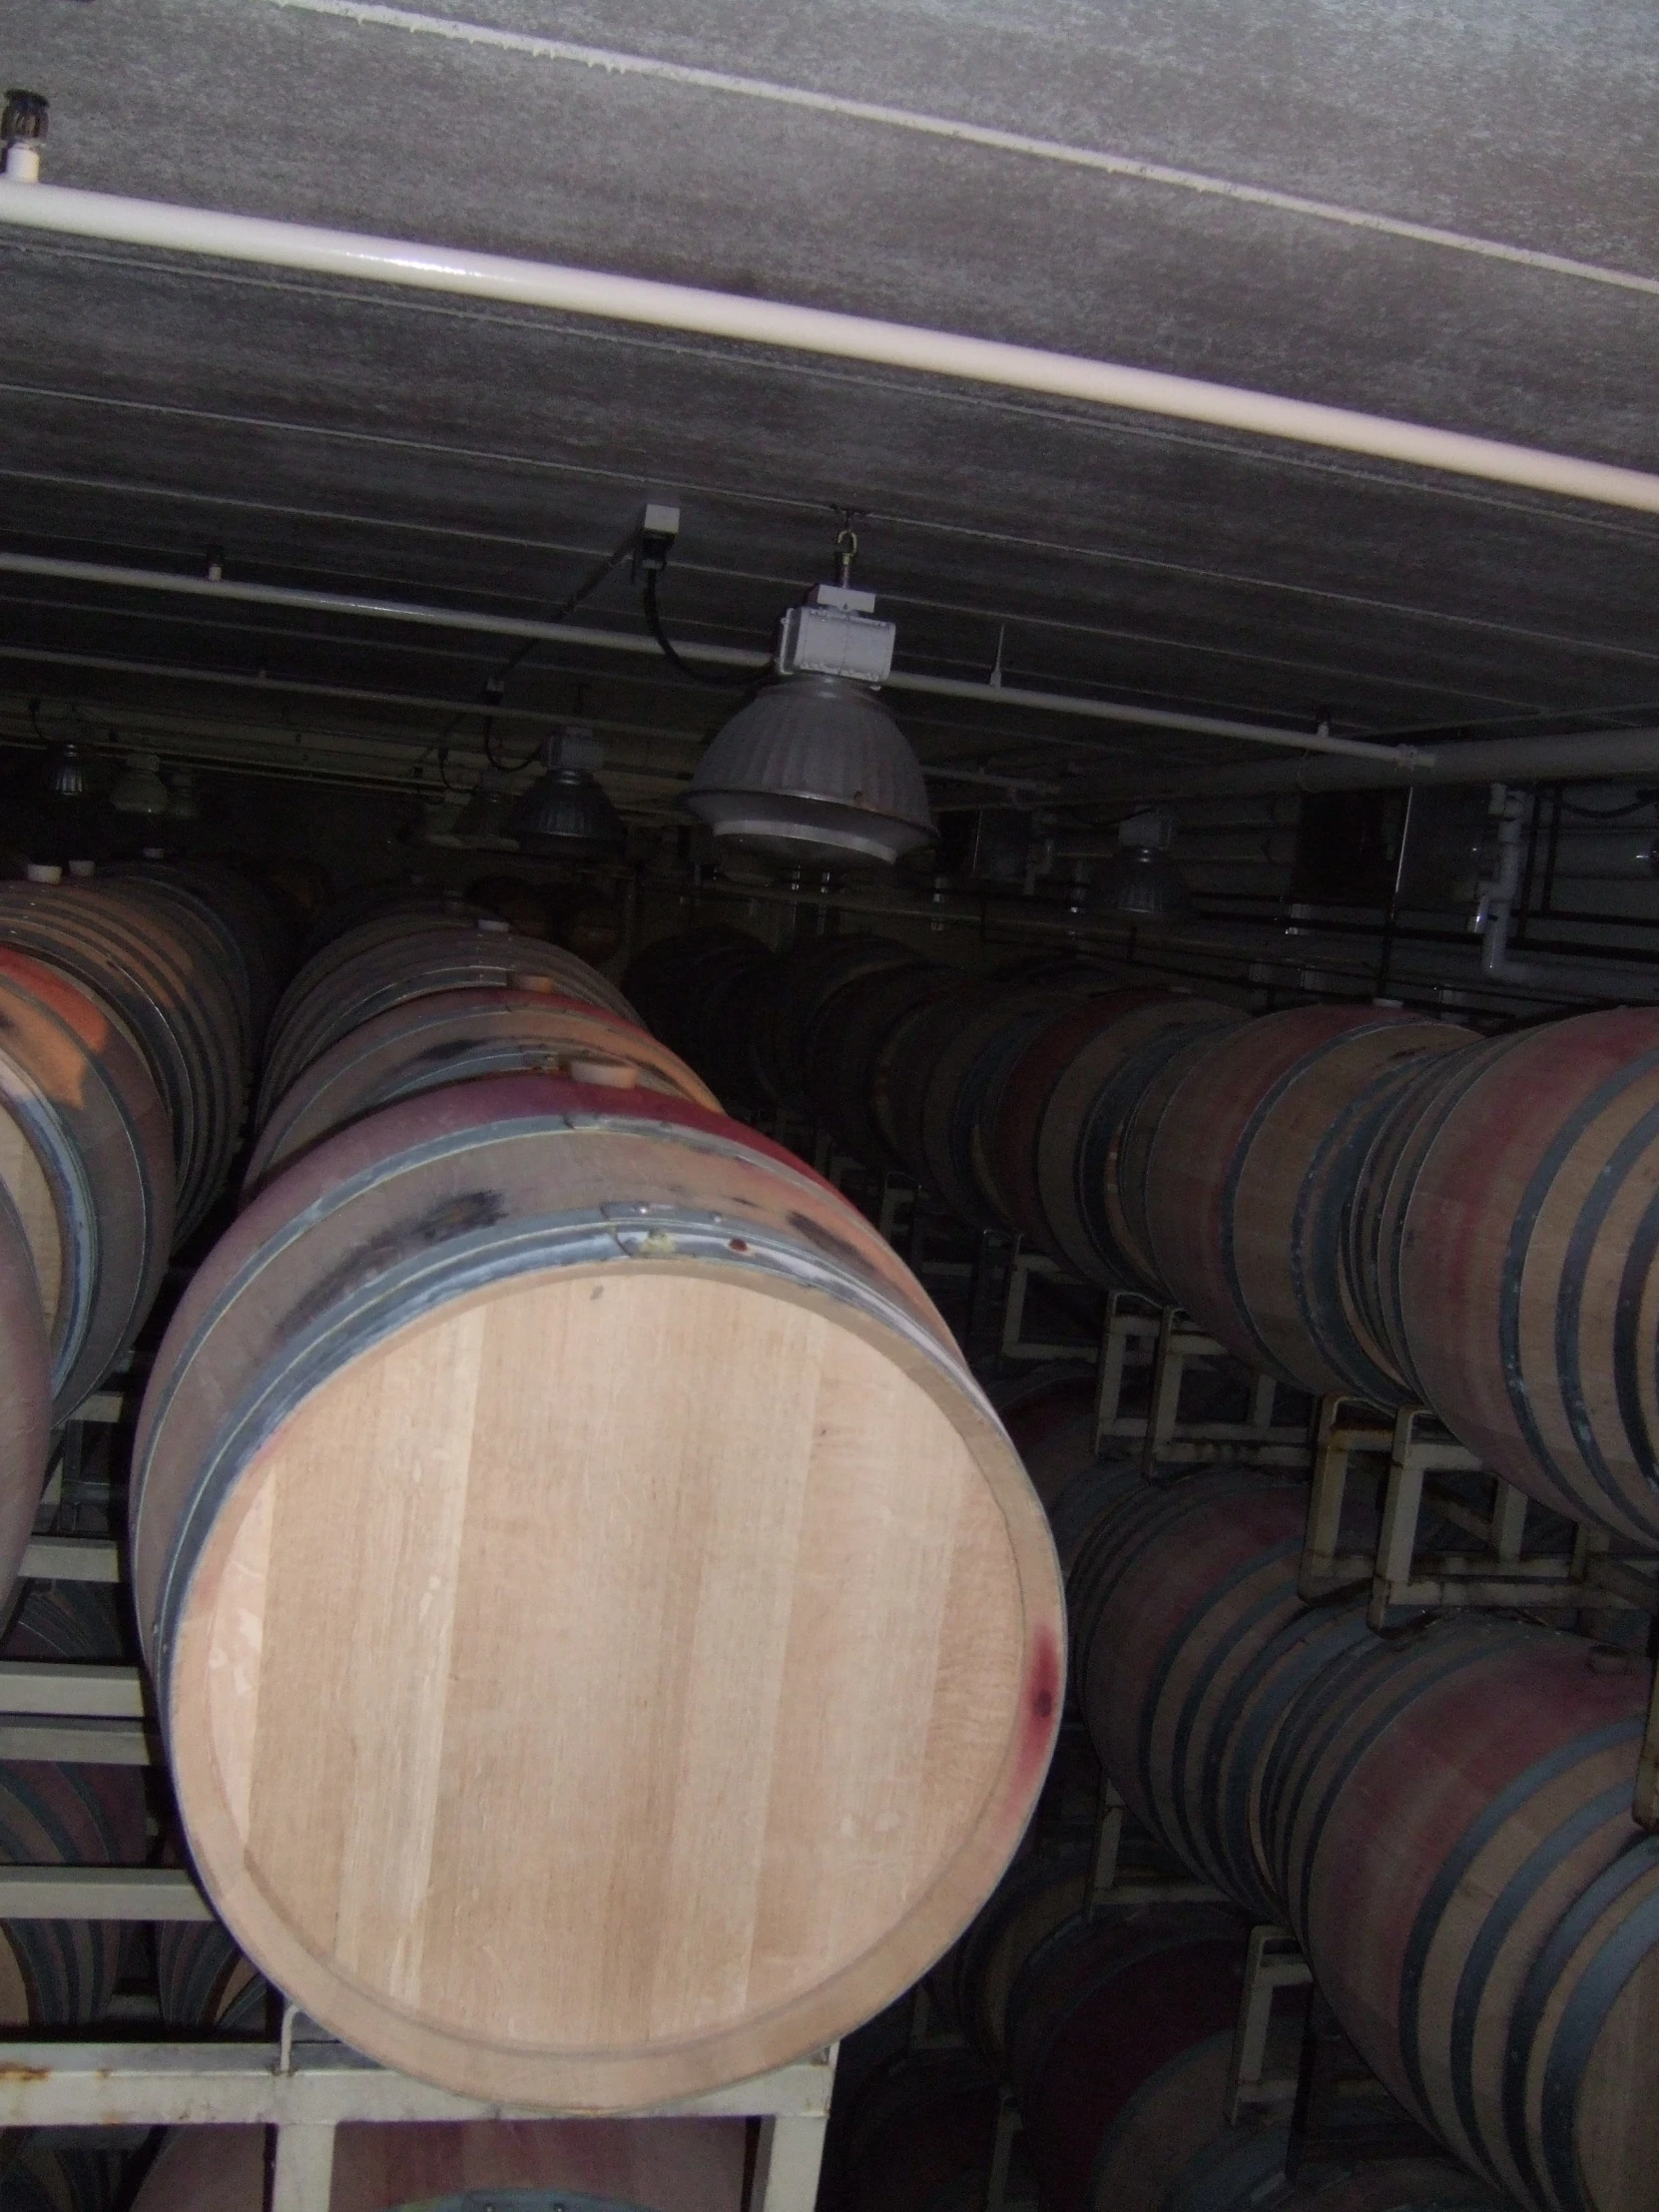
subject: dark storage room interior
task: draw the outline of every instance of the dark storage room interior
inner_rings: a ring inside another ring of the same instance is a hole
[[[0,44],[0,2212],[1659,2212],[1659,26],[1632,1],[806,0],[9,0]]]

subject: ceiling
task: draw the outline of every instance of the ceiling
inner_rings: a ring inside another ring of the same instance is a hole
[[[1647,5],[1309,0],[827,0],[813,8],[748,0],[457,0],[465,16],[338,0],[10,0],[0,27],[3,80],[48,94],[52,182],[667,278],[1174,371],[1650,469],[1658,467],[1659,267],[1650,186],[1659,133],[1659,54]],[[531,618],[553,610],[627,537],[647,493],[679,499],[684,525],[662,601],[681,637],[765,649],[783,605],[827,571],[838,508],[856,511],[861,580],[898,624],[901,666],[983,678],[1000,652],[1005,682],[1207,715],[1369,734],[1646,720],[1659,698],[1659,519],[1105,410],[615,325],[0,232],[0,549],[200,575],[217,548],[230,578]],[[121,732],[238,733],[314,758],[383,742],[400,766],[479,743],[482,686],[514,650],[497,636],[0,574],[0,725]],[[730,704],[656,662],[551,644],[512,673],[495,736],[518,758],[551,717],[580,712],[608,729],[628,799],[668,796]],[[1071,772],[1228,763],[1254,747],[984,704],[895,699],[925,761],[1043,779],[1058,793]],[[626,564],[586,601],[582,623],[644,634]]]

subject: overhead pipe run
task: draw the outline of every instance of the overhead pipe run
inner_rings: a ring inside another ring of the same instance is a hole
[[[1271,794],[1402,788],[1409,785],[1572,783],[1659,775],[1659,727],[1637,730],[1442,743],[1389,773],[1362,762],[1334,760],[1265,763],[1160,776],[1155,769],[1077,778],[1067,786],[1068,805],[1107,805],[1193,798],[1213,800]]]
[[[89,585],[240,602],[343,617],[550,642],[659,659],[654,638],[593,627],[268,584],[208,575],[198,576],[0,550],[0,571]],[[1400,771],[1431,756],[1419,749],[1338,737],[1326,731],[1304,732],[1044,691],[892,670],[882,688],[1011,707],[1135,727],[1151,727],[1351,758]],[[770,652],[677,641],[676,655],[759,672],[773,664]],[[0,213],[7,193],[0,181]]]
[[[599,272],[41,184],[38,142],[10,145],[0,186],[0,220],[33,230],[336,277],[487,299],[866,363],[1157,415],[1659,515],[1659,475],[1480,437],[1178,375],[866,317]]]

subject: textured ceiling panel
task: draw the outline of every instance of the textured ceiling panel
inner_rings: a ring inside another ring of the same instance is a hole
[[[1638,6],[1348,7],[1311,0],[779,6],[474,0],[465,20],[338,0],[13,0],[0,27],[0,69],[51,96],[53,181],[517,253],[864,312],[1147,365],[1659,468],[1652,395],[1659,298],[1650,204],[1659,50]],[[597,324],[0,235],[0,547],[198,572],[214,546],[237,577],[525,615],[555,606],[626,532],[648,490],[680,497],[686,524],[663,600],[684,636],[764,647],[782,606],[825,569],[836,506],[860,510],[861,573],[900,624],[901,664],[983,676],[999,650],[1008,681],[1212,713],[1387,732],[1634,709],[1659,692],[1659,522],[1101,411]],[[506,653],[489,639],[0,579],[0,691],[24,682],[61,701],[95,682],[71,655],[473,702]],[[613,685],[649,723],[704,729],[719,705],[639,667],[553,646],[513,681],[514,705],[565,713],[576,675]],[[1122,731],[966,708],[919,717],[924,751],[1122,750]],[[581,619],[638,633],[641,613],[625,572],[596,594]]]

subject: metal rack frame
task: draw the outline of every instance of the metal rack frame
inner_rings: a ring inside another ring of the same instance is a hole
[[[278,2040],[96,2040],[68,2035],[0,2037],[0,2128],[53,2128],[260,2124],[276,2130],[270,2212],[328,2212],[336,2127],[347,2122],[448,2121],[593,2117],[465,2098],[379,2065],[336,2040],[288,2003]],[[0,1661],[0,1757],[100,1764],[164,1765],[147,1678],[138,1667],[65,1662]],[[836,2061],[833,2045],[746,2082],[621,2117],[727,2116],[759,2119],[763,2130],[746,2212],[814,2212]],[[189,1872],[173,1868],[0,1866],[0,1918],[207,1922],[217,1917]],[[108,1538],[37,1536],[25,1552],[21,1576],[117,1584],[123,1579],[120,1546]],[[122,1393],[105,1390],[84,1404],[74,1419],[110,1422],[121,1418]]]
[[[0,2043],[0,2126],[37,2128],[259,2124],[276,2130],[271,2212],[328,2212],[336,2127],[347,2122],[531,2120],[558,2116],[533,2108],[485,2102],[455,2095],[373,2063],[322,2032],[290,2005],[285,2009],[279,2041],[106,2042],[59,2039]],[[836,2054],[832,2047],[748,2082],[645,2111],[645,2117],[737,2116],[761,2118],[763,2131],[750,2212],[814,2212]]]

